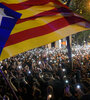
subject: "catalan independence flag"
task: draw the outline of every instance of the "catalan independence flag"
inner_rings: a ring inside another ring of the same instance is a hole
[[[85,20],[84,19],[79,17],[80,16],[75,16],[74,13],[69,10],[68,7],[62,4],[56,0],[0,0],[0,2],[17,12],[21,13],[22,15],[20,19],[19,19],[11,33],[11,34],[3,50],[1,55],[0,60],[10,57],[11,57],[18,54],[31,49],[47,44],[63,38],[70,35],[81,31],[90,29],[90,23]]]

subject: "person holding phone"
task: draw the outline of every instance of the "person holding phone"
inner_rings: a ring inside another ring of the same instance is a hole
[[[77,100],[75,98],[72,94],[70,90],[70,86],[68,85],[67,85],[64,90],[64,93],[63,100]]]
[[[54,100],[53,88],[50,84],[47,88],[47,100]]]
[[[84,94],[82,90],[82,88],[81,84],[76,84],[75,89],[75,94],[76,98],[80,100],[80,99]]]

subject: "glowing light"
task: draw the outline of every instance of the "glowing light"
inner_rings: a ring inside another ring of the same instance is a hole
[[[31,71],[28,71],[29,74],[31,74]]]
[[[52,60],[49,61],[52,62]]]
[[[0,69],[4,68],[2,67],[4,66],[0,66]]]
[[[50,94],[49,97],[50,98],[53,96]]]
[[[90,0],[88,3],[89,9],[90,7]]]
[[[46,58],[46,60],[49,60],[49,58]]]
[[[82,14],[82,8],[80,11],[80,14]]]
[[[61,66],[61,64],[58,65]]]
[[[86,42],[85,40],[84,42]]]
[[[36,60],[33,60],[33,64],[35,61]]]
[[[41,64],[41,61],[39,61],[38,64]]]
[[[66,79],[65,83],[69,83],[68,79],[67,81]]]
[[[62,71],[65,72],[67,70],[63,68]]]
[[[62,76],[65,78],[66,78],[66,75]]]
[[[80,85],[77,85],[77,88],[80,89]]]
[[[85,7],[87,11],[90,11],[90,1],[88,0],[88,2],[86,2]]]
[[[53,62],[56,63],[56,61]]]
[[[17,67],[20,69],[23,67],[21,66]]]
[[[42,78],[45,76],[41,75]]]
[[[1,61],[0,61],[1,64],[3,62]]]

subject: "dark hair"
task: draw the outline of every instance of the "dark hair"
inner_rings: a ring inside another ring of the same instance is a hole
[[[41,96],[41,92],[40,89],[36,88],[35,88],[34,92],[34,96],[38,97]]]
[[[53,88],[50,84],[47,88],[47,94],[52,94],[53,92]]]
[[[6,95],[4,95],[3,100],[9,100],[9,97]]]

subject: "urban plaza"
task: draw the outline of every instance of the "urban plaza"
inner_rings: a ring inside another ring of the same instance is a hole
[[[90,100],[90,0],[0,0],[0,100]]]

